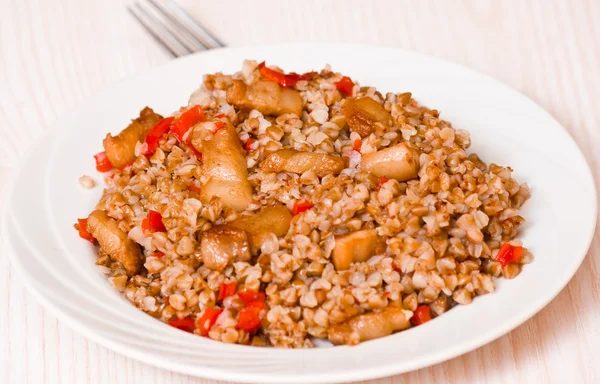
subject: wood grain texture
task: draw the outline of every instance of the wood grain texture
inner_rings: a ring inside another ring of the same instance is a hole
[[[340,41],[395,46],[443,58],[465,65],[503,81],[536,101],[569,130],[592,167],[597,187],[600,179],[600,118],[597,107],[600,96],[600,1],[491,1],[381,1],[370,3],[358,0],[305,1],[189,0],[180,2],[228,45],[294,41]],[[126,0],[0,0],[0,202],[6,191],[6,183],[33,141],[59,116],[95,92],[125,76],[168,62],[171,58],[133,20],[125,10]],[[589,253],[573,280],[544,310],[511,333],[471,353],[419,371],[370,382],[377,383],[485,382],[494,383],[600,382],[600,310],[600,233],[598,229]],[[158,369],[117,354],[78,335],[41,308],[16,277],[2,253],[0,261],[0,383],[213,383]]]

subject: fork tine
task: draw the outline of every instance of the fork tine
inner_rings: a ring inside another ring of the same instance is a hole
[[[202,42],[205,47],[210,48],[223,47],[225,46],[222,42],[212,35],[196,20],[175,2],[171,1],[159,2],[155,0],[148,0],[158,8],[162,8],[182,25],[198,40]]]
[[[187,42],[185,45],[194,51],[201,51],[212,48],[206,45],[202,40],[198,39],[182,21],[174,15],[173,15],[169,9],[165,8],[163,4],[157,1],[153,0],[147,0],[160,14],[166,18],[166,21],[170,21],[170,28],[175,29],[178,34]]]
[[[128,10],[149,33],[174,56],[177,57],[183,56],[192,53],[176,39],[166,28],[161,25],[159,21],[147,12],[137,3],[132,6],[127,7]]]

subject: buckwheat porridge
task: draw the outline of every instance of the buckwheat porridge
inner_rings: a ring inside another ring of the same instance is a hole
[[[95,210],[75,225],[81,237],[99,245],[97,263],[113,286],[140,310],[179,329],[223,342],[278,347],[311,347],[315,338],[327,339],[334,344],[355,344],[418,326],[459,305],[470,304],[475,297],[495,291],[494,278],[514,278],[533,257],[515,236],[524,219],[518,211],[529,197],[528,186],[513,179],[509,167],[485,163],[475,154],[465,152],[470,145],[469,134],[440,119],[439,112],[419,105],[408,92],[382,94],[372,87],[360,87],[351,79],[326,67],[318,73],[288,73],[247,60],[236,75],[210,74],[191,96],[188,105],[166,118],[147,107],[119,135],[104,138],[104,151],[95,156],[98,171],[105,172],[106,188]]]

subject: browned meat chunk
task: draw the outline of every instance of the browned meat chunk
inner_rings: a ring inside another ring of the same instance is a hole
[[[386,127],[389,125],[391,117],[384,107],[371,98],[369,97],[360,97],[362,98],[351,99],[347,99],[342,108],[342,114],[346,117],[346,121],[350,128],[362,137],[366,136],[373,132],[377,123]]]
[[[204,178],[200,194],[203,201],[208,203],[212,198],[217,197],[226,205],[238,211],[242,211],[252,202],[252,189],[248,178],[247,165],[244,152],[235,128],[228,122],[226,126],[215,133],[208,132],[204,125],[200,124],[193,129],[192,136],[192,144],[202,155],[201,171]]]
[[[103,211],[99,210],[95,210],[88,216],[87,223],[87,230],[98,242],[100,246],[112,259],[121,263],[127,272],[128,275],[132,276],[138,271],[142,264],[143,257],[139,245],[127,237],[127,234],[118,228],[117,221],[111,218]]]
[[[330,174],[337,175],[344,169],[344,162],[342,158],[335,156],[319,153],[301,152],[291,149],[283,149],[271,154],[260,164],[260,168],[264,171],[269,172],[288,172],[300,174],[310,170],[314,171],[318,177],[323,177]]]
[[[201,257],[204,265],[212,270],[219,271],[223,271],[232,261],[249,261],[251,257],[248,233],[241,229],[223,225],[214,227],[202,234],[201,247]]]
[[[272,233],[279,237],[285,236],[289,229],[292,216],[288,208],[282,205],[277,205],[270,207],[266,207],[256,214],[252,216],[243,217],[232,222],[228,225],[247,231],[251,236],[251,244],[254,254],[260,248],[266,236]]]
[[[412,316],[412,312],[398,308],[390,308],[378,313],[373,312],[355,316],[344,323],[331,326],[328,330],[328,339],[335,345],[347,344],[354,345],[364,341],[375,339],[389,335],[396,331],[404,330],[410,326],[410,319]]]
[[[391,147],[372,153],[362,155],[361,167],[366,171],[379,177],[385,177],[389,179],[395,179],[399,181],[406,181],[417,177],[419,166],[419,155],[405,144],[401,143]]]
[[[116,136],[107,135],[103,142],[106,154],[113,167],[117,168],[121,168],[131,163],[135,160],[135,149],[136,143],[144,140],[147,133],[163,117],[155,113],[151,108],[145,107],[140,113],[139,117],[132,121],[131,124]]]
[[[288,113],[295,113],[298,117],[302,113],[303,105],[302,99],[300,93],[293,89],[281,87],[275,82],[260,80],[248,86],[241,80],[233,80],[233,85],[227,90],[227,102],[234,105],[239,108],[252,109],[256,109],[264,115],[280,115]]]
[[[360,230],[336,237],[336,243],[332,255],[333,263],[337,270],[345,270],[349,268],[352,262],[364,262],[379,251],[383,252],[385,249],[385,243],[379,237],[375,229]]]

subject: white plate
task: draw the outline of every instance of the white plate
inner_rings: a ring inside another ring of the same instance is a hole
[[[595,191],[590,169],[572,139],[554,119],[529,99],[494,80],[453,64],[401,50],[363,46],[315,44],[287,44],[216,50],[184,58],[125,81],[98,95],[57,122],[26,158],[9,195],[4,225],[13,251],[9,256],[14,267],[32,293],[54,314],[88,337],[116,351],[156,366],[203,377],[250,382],[338,382],[374,378],[413,370],[457,356],[487,343],[511,330],[532,316],[558,294],[579,267],[591,242],[597,214]],[[471,132],[472,149],[486,161],[513,166],[518,181],[528,181],[533,198],[525,204],[522,215],[528,220],[520,236],[536,258],[514,281],[499,280],[496,292],[476,299],[472,305],[455,308],[434,321],[413,329],[353,347],[320,348],[309,350],[281,350],[223,344],[181,332],[149,317],[129,304],[110,286],[94,264],[94,248],[79,239],[72,226],[76,219],[90,213],[101,193],[101,187],[89,191],[79,187],[77,180],[81,174],[94,175],[99,183],[102,179],[95,170],[92,155],[101,150],[101,141],[107,131],[118,132],[146,104],[165,115],[186,103],[189,95],[200,83],[204,73],[237,71],[245,58],[265,60],[291,71],[302,72],[320,68],[327,63],[361,83],[377,86],[382,91],[411,91],[419,102],[441,111],[441,117]]]

